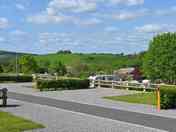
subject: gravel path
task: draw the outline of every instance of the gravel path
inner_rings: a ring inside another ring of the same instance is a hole
[[[30,132],[166,132],[161,130],[146,127],[142,126],[114,120],[103,118],[85,114],[74,112],[69,111],[43,105],[35,104],[19,101],[13,100],[9,100],[9,104],[15,105],[21,105],[18,107],[16,107],[0,108],[0,110],[10,112],[18,116],[22,116],[28,119],[44,124],[46,127],[45,129],[41,129],[29,131]]]

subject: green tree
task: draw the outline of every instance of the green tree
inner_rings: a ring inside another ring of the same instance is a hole
[[[77,59],[79,60],[75,60],[75,62],[71,64],[71,70],[72,68],[71,72],[72,76],[77,77],[83,77],[88,76],[89,72],[89,68],[88,64],[81,62],[81,60]]]
[[[176,83],[176,33],[162,33],[164,34],[160,34],[153,38],[153,39],[150,43],[149,49],[144,58],[143,69],[145,73],[150,79],[155,80],[159,79],[167,83],[172,83],[170,84]]]
[[[0,65],[0,73],[3,73],[4,71],[2,65]]]
[[[56,62],[51,68],[52,72],[56,73],[60,76],[62,76],[66,74],[67,72],[66,66],[61,62],[59,61],[60,62]]]
[[[48,60],[41,60],[38,62],[38,66],[37,73],[46,73],[47,72],[48,74],[50,66],[50,61]]]
[[[2,65],[1,65],[3,69],[3,72],[6,73],[11,73],[15,72],[16,67],[15,66],[15,60],[11,60],[7,62]]]
[[[38,67],[37,63],[34,57],[30,55],[25,55],[19,58],[19,64],[21,68],[21,72],[24,73],[33,73],[37,71]]]

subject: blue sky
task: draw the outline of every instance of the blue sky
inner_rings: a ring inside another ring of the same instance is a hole
[[[132,53],[136,53],[147,49],[150,41],[154,35],[164,32],[176,32],[176,0],[0,0],[0,44],[1,50],[5,50],[22,52],[39,53],[39,54],[55,52],[59,50],[71,50],[74,52],[93,53],[91,52],[104,53],[120,53],[122,52],[127,54]]]

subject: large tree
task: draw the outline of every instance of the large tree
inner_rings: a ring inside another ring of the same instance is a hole
[[[150,43],[149,49],[144,58],[144,65],[143,63],[145,73],[150,79],[155,80],[159,79],[167,83],[172,83],[170,84],[176,83],[176,33],[162,33],[164,34],[160,34],[153,38],[153,39]]]
[[[21,68],[21,72],[24,73],[33,73],[37,71],[38,67],[37,63],[34,57],[30,55],[25,55],[21,57],[20,56],[19,63],[19,64]]]
[[[66,66],[61,62],[59,61],[54,64],[53,65],[51,68],[51,71],[58,74],[60,76],[62,76],[66,74],[67,72]]]

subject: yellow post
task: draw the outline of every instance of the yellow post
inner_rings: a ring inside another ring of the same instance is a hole
[[[157,95],[157,109],[159,112],[161,108],[160,103],[160,89],[158,85],[157,89],[157,93],[156,91]]]

